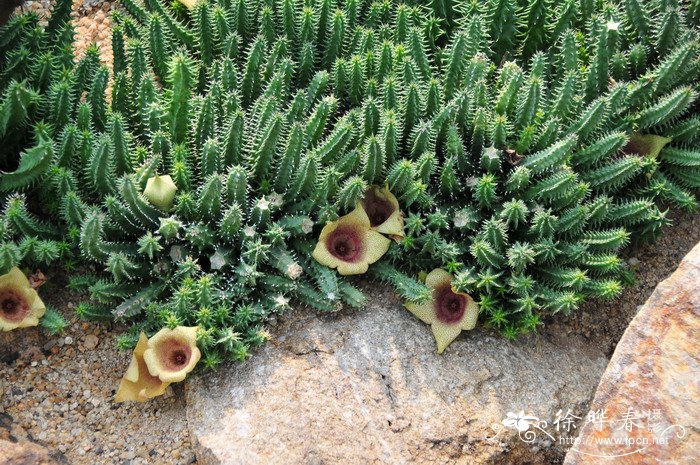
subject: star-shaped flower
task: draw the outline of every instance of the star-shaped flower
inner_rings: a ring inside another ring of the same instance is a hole
[[[36,290],[32,287],[29,281],[22,271],[15,267],[0,277],[0,330],[5,331],[9,331],[18,328],[24,328],[38,325],[40,319],[44,314],[46,309]]]
[[[290,299],[282,294],[279,294],[273,298],[273,301],[276,308],[281,309],[285,309],[289,308]]]
[[[618,30],[621,23],[619,22],[612,21],[608,21],[607,25],[607,29],[616,31]]]
[[[474,328],[478,318],[479,306],[468,294],[456,291],[452,286],[452,276],[443,269],[435,269],[426,276],[425,281],[426,285],[432,289],[432,298],[422,304],[408,303],[404,304],[408,310],[425,323],[430,324],[437,343],[438,353],[442,353],[447,346],[456,339],[462,330],[470,330]]]
[[[336,221],[328,222],[324,227],[312,255],[322,265],[337,269],[341,275],[350,275],[366,273],[368,266],[381,258],[388,250],[391,241],[378,232],[371,229],[369,216],[359,205],[354,211]]]
[[[377,186],[371,186],[365,193],[363,199],[359,202],[369,218],[371,229],[390,237],[398,242],[405,236],[404,229],[404,217],[400,210],[399,204],[397,198],[386,188],[381,188]]]
[[[151,375],[145,362],[143,356],[148,346],[148,339],[142,331],[138,342],[134,350],[130,364],[120,383],[119,388],[115,396],[115,402],[121,402],[130,401],[143,402],[152,398],[163,394],[170,383],[164,382],[156,376]]]

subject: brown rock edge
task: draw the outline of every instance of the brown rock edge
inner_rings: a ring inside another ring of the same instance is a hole
[[[0,465],[56,465],[59,463],[51,457],[45,448],[37,444],[25,441],[16,443],[11,442],[0,439]]]
[[[700,421],[700,355],[698,351],[700,328],[700,243],[683,260],[676,271],[658,286],[626,330],[600,382],[590,410],[597,418],[586,419],[577,440],[566,456],[565,465],[633,464],[638,465],[655,464],[700,464],[700,433],[697,426]]]

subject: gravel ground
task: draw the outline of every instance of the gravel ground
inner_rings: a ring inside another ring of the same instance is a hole
[[[81,58],[88,46],[92,43],[96,43],[99,48],[102,63],[111,68],[113,56],[111,41],[111,11],[117,8],[111,1],[87,0],[75,0],[73,4],[72,18],[75,30],[75,38],[74,45],[76,58]],[[42,0],[29,0],[22,5],[22,10],[36,12],[41,18],[46,19],[49,14],[49,6],[56,1]],[[108,96],[112,89],[108,89]]]
[[[114,464],[130,465],[147,464],[194,464],[194,456],[189,441],[184,400],[180,386],[169,388],[164,396],[143,404],[131,403],[117,404],[112,400],[120,379],[129,362],[130,354],[116,350],[116,337],[120,331],[107,325],[77,321],[73,312],[74,305],[84,296],[64,292],[61,277],[49,274],[50,281],[39,289],[46,303],[59,310],[73,322],[68,331],[60,336],[48,336],[37,329],[0,333],[0,440],[12,436],[37,442],[57,453],[68,463],[77,465]]]
[[[116,351],[116,340],[119,330],[107,325],[82,322],[75,319],[73,308],[83,297],[66,291],[62,288],[62,277],[48,273],[49,281],[39,290],[45,302],[62,312],[72,323],[65,335],[49,337],[37,329],[0,333],[0,439],[26,439],[45,445],[63,461],[75,465],[116,464],[127,465],[150,464],[186,464],[195,463],[187,429],[184,397],[179,386],[169,388],[165,396],[143,404],[116,404],[112,400],[120,379],[129,362],[130,353]],[[74,2],[72,16],[76,32],[74,45],[76,57],[80,59],[91,42],[98,45],[102,62],[111,68],[112,58],[110,12],[116,7],[109,1],[79,0]],[[27,1],[22,7],[24,11],[34,11],[46,20],[50,0]]]

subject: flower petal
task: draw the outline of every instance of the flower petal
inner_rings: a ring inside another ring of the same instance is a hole
[[[373,228],[377,232],[391,236],[395,241],[399,241],[405,236],[404,229],[404,221],[403,214],[397,210],[382,224]]]
[[[368,215],[359,204],[353,211],[342,217],[337,221],[338,225],[344,225],[353,226],[364,229],[370,229],[370,221]]]
[[[473,329],[476,325],[478,319],[479,313],[479,305],[467,294],[468,301],[466,309],[461,321],[460,325],[463,330],[469,330]]]
[[[452,281],[452,276],[446,271],[440,268],[437,268],[430,272],[426,277],[425,281],[425,285],[433,289],[438,288],[444,286],[450,285]]]
[[[142,331],[133,353],[131,361],[127,370],[120,383],[119,388],[115,396],[115,401],[118,402],[130,401],[143,402],[149,399],[163,394],[170,383],[163,382],[158,377],[152,376],[149,372],[143,357],[144,352],[147,349],[148,339]]]
[[[139,374],[139,367],[138,360],[133,353],[131,360],[126,372],[123,376],[123,379],[134,383],[138,382]]]
[[[10,322],[0,317],[0,330],[5,332],[13,330],[18,328],[19,326],[15,323]]]
[[[431,324],[432,331],[437,343],[438,353],[441,354],[449,344],[450,344],[458,337],[462,330],[459,324],[445,324],[439,321],[436,321]]]
[[[34,292],[36,293],[36,297],[34,299],[32,306],[32,315],[38,318],[40,318],[45,314],[46,310],[45,304],[44,304],[42,300],[35,291]]]
[[[325,245],[325,241],[322,239],[320,239],[315,248],[312,254],[313,258],[321,264],[330,268],[337,268],[339,264],[344,262],[331,254],[327,249]]]
[[[365,260],[353,263],[349,262],[340,261],[337,267],[339,274],[344,275],[352,275],[363,274],[367,272],[368,268],[368,264]]]
[[[430,300],[422,304],[418,304],[409,302],[404,304],[404,305],[411,313],[422,321],[427,324],[432,324],[436,319],[435,315],[434,302]]]
[[[369,264],[375,263],[377,261],[387,252],[392,241],[375,231],[371,230],[367,231],[363,241],[365,246],[364,256],[362,260]]]
[[[13,267],[9,272],[1,276],[0,277],[0,287],[3,287],[7,285],[14,285],[20,288],[30,287],[29,281],[25,274],[17,267]]]

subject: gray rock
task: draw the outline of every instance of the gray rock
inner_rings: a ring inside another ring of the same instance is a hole
[[[345,311],[336,315],[320,316],[308,310],[296,310],[281,319],[272,340],[248,361],[223,368],[217,372],[193,377],[186,386],[188,422],[199,464],[332,464],[397,463],[444,464],[517,463],[549,457],[563,458],[564,450],[552,443],[524,444],[512,429],[503,429],[501,422],[508,412],[526,411],[550,422],[559,409],[586,407],[608,362],[602,352],[561,336],[559,343],[532,336],[511,343],[500,336],[481,330],[463,333],[440,357],[429,327],[413,317],[392,294],[377,286],[366,290],[372,301],[365,311]]]

